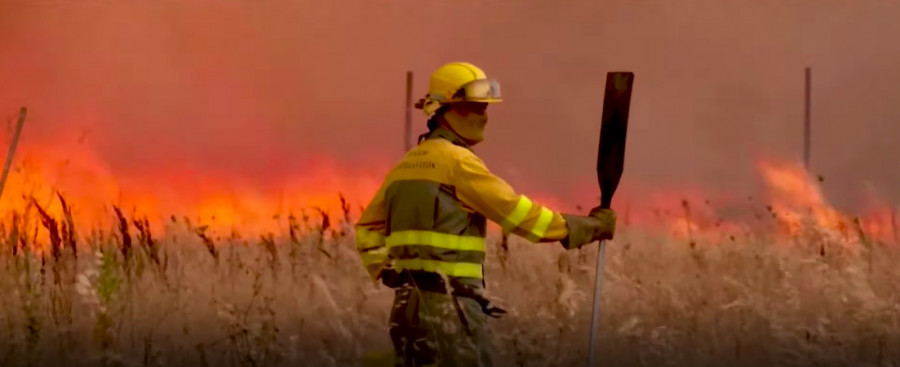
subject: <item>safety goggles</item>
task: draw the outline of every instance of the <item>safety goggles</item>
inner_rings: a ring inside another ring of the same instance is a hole
[[[478,79],[464,85],[451,97],[451,102],[473,101],[474,102],[501,102],[500,87],[498,81],[487,79]]]

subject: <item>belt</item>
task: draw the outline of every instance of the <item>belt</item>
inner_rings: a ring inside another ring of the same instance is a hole
[[[483,312],[489,316],[496,318],[507,312],[503,309],[492,305],[490,301],[482,295],[482,290],[478,288],[460,283],[457,279],[450,277],[450,285],[448,287],[443,277],[439,274],[431,272],[421,271],[402,270],[399,272],[393,269],[387,269],[382,274],[382,283],[389,287],[396,289],[406,286],[410,286],[421,291],[439,293],[449,293],[454,296],[459,297],[470,298],[476,301],[481,307]]]

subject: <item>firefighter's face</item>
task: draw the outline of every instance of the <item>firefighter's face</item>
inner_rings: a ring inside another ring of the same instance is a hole
[[[451,128],[471,145],[476,144],[484,140],[484,133],[487,122],[487,115],[486,110],[489,103],[473,102],[458,102],[450,105],[448,109],[445,113],[445,117]]]

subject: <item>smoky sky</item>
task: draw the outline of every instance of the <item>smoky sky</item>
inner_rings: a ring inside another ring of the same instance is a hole
[[[761,180],[752,162],[759,157],[802,159],[805,66],[812,67],[812,171],[825,177],[826,194],[837,206],[852,207],[867,193],[877,192],[889,203],[900,203],[900,46],[900,3],[891,1],[391,1],[369,0],[313,1],[226,1],[0,0],[0,112],[11,119],[22,105],[31,109],[22,141],[38,141],[66,132],[84,137],[84,144],[97,151],[116,175],[129,176],[151,175],[165,166],[268,182],[301,171],[320,156],[350,167],[384,167],[402,155],[406,70],[414,71],[414,98],[425,95],[429,73],[449,61],[470,61],[501,82],[504,103],[490,107],[487,141],[475,148],[493,171],[518,187],[572,199],[574,188],[592,185],[606,72],[625,70],[635,72],[623,187],[695,187],[716,191],[756,193]],[[413,110],[415,133],[423,133],[425,116]]]

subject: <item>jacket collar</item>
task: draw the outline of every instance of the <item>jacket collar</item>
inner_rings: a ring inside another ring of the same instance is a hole
[[[471,146],[464,141],[464,140],[451,130],[444,127],[439,127],[431,132],[427,134],[426,139],[432,139],[441,138],[445,139],[449,141],[455,145],[463,147],[471,151],[472,150]]]

